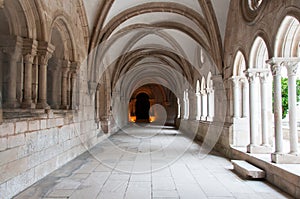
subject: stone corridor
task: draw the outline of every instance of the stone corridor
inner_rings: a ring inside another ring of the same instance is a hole
[[[271,199],[280,198],[291,198],[267,183],[260,181],[248,181],[242,179],[232,172],[232,166],[230,161],[214,153],[208,155],[200,154],[200,147],[182,134],[171,127],[151,126],[141,126],[133,125],[106,139],[90,150],[54,172],[15,197],[17,199],[36,199],[40,198],[49,199],[67,198],[76,199],[80,199],[84,198],[91,199],[101,198],[105,199],[122,198],[134,199],[159,198],[196,198],[203,199],[207,198],[211,199],[236,198],[240,199],[249,198],[256,198],[254,199],[267,198]]]

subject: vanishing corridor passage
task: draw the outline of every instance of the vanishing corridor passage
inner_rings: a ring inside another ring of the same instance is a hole
[[[143,127],[137,126],[132,126],[103,141],[91,150],[85,153],[61,168],[51,174],[16,197],[19,199],[51,198],[92,199],[96,198],[111,199],[115,199],[126,198],[130,199],[165,198],[197,198],[201,199],[210,198],[253,198],[257,199],[262,198],[267,198],[271,199],[288,197],[265,182],[257,181],[246,181],[241,179],[231,171],[232,167],[229,161],[215,153],[212,153],[204,157],[199,155],[199,151],[200,147],[182,134],[170,127],[150,126]]]

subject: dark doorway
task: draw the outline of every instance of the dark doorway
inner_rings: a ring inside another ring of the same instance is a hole
[[[149,112],[150,106],[149,97],[148,95],[144,93],[141,93],[137,95],[136,99],[135,110],[136,118],[136,122],[149,122]]]

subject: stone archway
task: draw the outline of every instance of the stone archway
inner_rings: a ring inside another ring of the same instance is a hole
[[[145,122],[149,122],[149,113],[150,105],[149,96],[145,93],[141,93],[137,95],[136,100],[135,106],[136,122],[141,123]]]

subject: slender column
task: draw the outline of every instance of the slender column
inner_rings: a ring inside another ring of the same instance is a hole
[[[298,66],[298,62],[294,63],[287,63],[286,66],[288,73],[288,89],[289,119],[289,124],[290,150],[290,154],[298,154],[299,152],[298,145],[298,141],[297,122],[297,109],[296,105],[297,101],[297,97],[296,93],[297,93],[296,83],[297,77],[296,78]]]
[[[39,57],[35,56],[34,63],[32,67],[32,100],[35,105],[37,103],[38,95],[38,89],[37,91],[38,87],[38,58]]]
[[[197,105],[195,92],[191,89],[188,91],[189,95],[188,93],[189,99],[188,98],[189,102],[189,117],[187,117],[191,120],[195,120],[196,118],[197,113],[196,110],[197,112],[197,107],[196,107]]]
[[[196,120],[200,120],[201,118],[201,96],[200,92],[198,92],[196,93],[197,107],[197,111]]]
[[[186,90],[185,93],[185,119],[188,119],[189,117],[189,99],[188,90]]]
[[[52,44],[43,43],[39,46],[38,50],[39,64],[39,89],[38,87],[39,96],[38,101],[37,108],[42,109],[50,109],[50,107],[47,103],[47,71],[48,61],[51,57],[54,50],[54,46],[50,45]]]
[[[214,90],[211,88],[209,88],[205,91],[207,91],[207,121],[212,121],[214,116],[213,115],[214,109],[213,111],[214,104],[213,97],[214,99],[213,95],[214,97]]]
[[[233,110],[234,108],[233,113],[233,117],[236,118],[240,118],[240,105],[239,101],[240,95],[240,77],[236,76],[232,77],[231,79],[233,83],[233,103],[234,105]]]
[[[180,98],[177,98],[178,110],[177,118],[181,118],[181,109]]]
[[[247,118],[249,115],[249,86],[247,81],[244,77],[242,81],[243,83],[243,89],[242,110],[243,108],[242,112],[242,116],[243,118]]]
[[[271,64],[271,69],[273,77],[273,86],[274,91],[273,95],[274,101],[274,121],[275,139],[275,154],[282,154],[283,152],[283,142],[282,123],[282,100],[281,81],[281,66],[273,61],[274,60],[269,60],[269,62],[267,62]]]
[[[207,118],[207,95],[206,90],[202,90],[201,93],[201,100],[202,104],[201,109],[202,110],[201,113],[201,120],[205,121]]]
[[[256,80],[257,80],[256,72],[252,72],[249,68],[246,74],[249,81],[249,85],[250,89],[249,88],[250,94],[249,92],[250,98],[250,145],[248,145],[247,150],[247,152],[251,153],[253,152],[252,150],[253,148],[258,146],[257,140],[258,134],[258,121],[257,119],[258,111],[257,96],[256,92],[257,90]]]
[[[24,86],[23,90],[24,92],[23,101],[21,107],[24,108],[34,108],[34,104],[32,102],[32,71],[33,57],[34,59],[33,55],[29,54],[28,54],[24,56],[24,65],[25,63],[24,70]]]
[[[269,74],[269,72],[259,72],[260,76],[261,92],[261,119],[262,139],[262,145],[265,146],[269,146],[268,137],[268,125],[267,108],[267,78]]]
[[[79,89],[77,83],[77,79],[79,72],[80,63],[78,62],[72,62],[71,64],[71,68],[70,72],[71,74],[71,78],[70,101],[70,105],[69,107],[73,110],[77,110],[79,107]]]
[[[37,42],[32,40],[25,40],[24,43],[23,47],[24,61],[24,86],[23,90],[24,94],[23,99],[22,108],[35,108],[35,106],[32,101],[32,71],[34,58],[36,55]]]
[[[69,61],[67,61],[65,60],[63,64],[62,73],[62,83],[61,87],[62,85],[61,92],[61,108],[64,109],[68,109],[68,105],[67,103],[68,97],[67,93],[68,89],[68,74],[70,69],[70,65]]]

